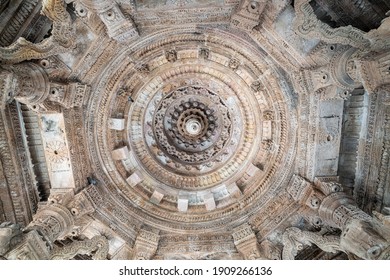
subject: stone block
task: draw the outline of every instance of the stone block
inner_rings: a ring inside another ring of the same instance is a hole
[[[228,186],[227,189],[230,194],[230,195],[235,196],[241,196],[242,194],[241,190],[240,189],[237,185],[236,182],[234,182]]]
[[[264,140],[268,140],[272,139],[272,121],[263,121],[263,127],[262,125],[263,130],[262,139]]]
[[[150,202],[151,202],[157,205],[159,204],[164,196],[165,195],[160,192],[156,190],[155,190],[150,198]]]
[[[136,186],[139,183],[143,181],[143,177],[140,172],[137,171],[135,172],[129,176],[126,180],[128,184],[132,187]]]
[[[216,207],[215,198],[214,200],[214,195],[211,193],[209,193],[205,195],[204,194],[204,198],[205,206],[208,212],[209,211],[214,210]]]
[[[186,212],[188,209],[188,198],[185,196],[180,196],[178,199],[178,210],[181,212]]]
[[[247,174],[252,177],[253,176],[259,171],[261,170],[256,166],[252,164],[251,163],[248,167],[248,169],[246,171]]]
[[[112,151],[112,156],[114,160],[123,160],[128,158],[129,156],[129,150],[127,146],[122,146],[124,147],[118,148]]]
[[[109,128],[115,130],[121,131],[124,130],[125,126],[125,119],[117,118],[110,118],[109,121]]]

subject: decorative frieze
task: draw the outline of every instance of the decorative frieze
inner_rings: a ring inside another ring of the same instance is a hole
[[[258,246],[256,237],[250,225],[246,223],[240,226],[233,229],[233,233],[232,233],[234,241],[234,243],[237,249],[242,255],[244,259],[248,259],[251,260],[260,258],[260,252]]]
[[[75,17],[70,18],[62,0],[49,0],[43,2],[43,10],[53,21],[53,35],[36,45],[20,40],[8,49],[0,49],[0,59],[9,65],[29,58],[42,60],[3,67],[0,73],[1,107],[6,109],[13,100],[26,103],[41,116],[45,155],[51,176],[51,194],[47,205],[39,210],[28,229],[31,236],[28,242],[12,253],[11,258],[71,258],[78,254],[96,252],[94,258],[176,259],[257,258],[280,259],[284,242],[283,258],[293,258],[302,246],[316,245],[324,250],[352,252],[363,258],[387,258],[387,227],[357,208],[352,198],[337,183],[324,180],[324,176],[336,176],[339,172],[338,159],[343,120],[343,104],[351,90],[362,85],[374,94],[388,85],[388,55],[383,52],[365,54],[345,44],[365,49],[368,36],[350,27],[332,29],[319,22],[307,0],[294,1],[295,13],[289,1],[237,0],[219,0],[207,5],[200,0],[156,2],[151,0],[126,2],[73,0]],[[17,170],[12,170],[14,153],[6,153],[13,135],[0,127],[0,215],[20,221],[24,219],[23,193],[17,188]],[[378,184],[361,184],[355,189],[360,204],[370,206],[365,201],[373,190],[377,198],[386,197],[386,179],[387,155],[384,151],[380,158],[380,174],[374,175],[370,168],[359,167],[372,178],[379,178]],[[58,239],[84,235],[91,239],[72,243],[62,249],[29,244],[40,238],[52,245]],[[364,160],[371,162],[370,143],[365,143]],[[343,234],[328,236],[330,227],[337,227]],[[375,136],[374,122],[381,117],[369,121],[368,131]],[[9,188],[11,202],[2,199]],[[320,39],[333,45],[318,44]],[[41,246],[40,253],[29,254]],[[380,211],[380,203],[373,205]],[[63,54],[46,58],[59,52]],[[69,52],[77,43],[78,48]],[[388,118],[384,113],[385,126]]]
[[[63,247],[57,247],[53,249],[50,253],[50,260],[70,260],[78,254],[92,254],[92,259],[97,260],[105,260],[107,257],[109,246],[107,239],[103,236],[95,236],[88,240],[75,241]]]
[[[141,229],[139,232],[134,245],[133,252],[133,258],[137,260],[146,260],[151,259],[156,252],[157,250],[160,237],[158,231],[156,232],[152,230],[148,229]]]
[[[47,96],[49,101],[57,103],[66,108],[80,107],[83,105],[83,101],[85,97],[89,96],[90,92],[90,86],[77,83],[69,83],[65,85],[57,83],[52,82],[50,85],[50,90],[48,91],[51,93]]]
[[[214,259],[228,259],[226,258],[238,259],[242,258],[235,247],[232,236],[227,233],[216,233],[212,234],[207,234],[187,235],[183,234],[179,235],[173,234],[162,235],[160,238],[159,244],[156,255],[157,259],[213,259],[211,255],[215,255]]]

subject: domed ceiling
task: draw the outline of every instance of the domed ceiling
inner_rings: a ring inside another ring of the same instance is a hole
[[[390,195],[385,158],[387,149],[390,81],[386,75],[389,47],[388,20],[381,24],[388,3],[369,4],[376,14],[372,18],[361,12],[361,18],[343,18],[345,5],[328,1],[197,0],[185,1],[158,1],[48,0],[41,3],[19,5],[27,10],[42,11],[43,15],[31,18],[29,27],[18,32],[31,41],[4,36],[0,50],[2,83],[4,94],[0,103],[4,130],[22,127],[20,143],[7,136],[3,140],[20,153],[25,150],[25,174],[33,174],[33,180],[26,175],[18,186],[29,202],[19,218],[8,213],[5,195],[1,197],[4,218],[27,226],[31,220],[36,227],[41,207],[59,207],[63,213],[69,210],[74,220],[58,237],[56,245],[66,246],[68,242],[101,236],[108,239],[107,257],[113,259],[215,259],[346,258],[351,251],[356,258],[376,258],[385,254],[369,255],[376,250],[351,249],[348,231],[354,217],[371,222],[363,211],[390,214]],[[15,18],[23,16],[6,1],[0,7],[0,12]],[[11,170],[12,160],[2,155],[4,170]],[[11,34],[5,22],[1,34]],[[373,136],[381,127],[385,128],[374,141]],[[336,251],[326,246],[330,243],[337,242]],[[360,3],[354,3],[353,9],[361,11]],[[373,226],[387,240],[387,234]]]
[[[291,90],[288,86],[282,70],[253,41],[249,42],[232,32],[206,28],[199,29],[190,28],[181,30],[173,29],[147,36],[132,46],[120,49],[104,69],[99,79],[98,89],[91,98],[88,106],[95,109],[88,114],[90,148],[95,166],[101,167],[97,171],[108,192],[121,197],[112,197],[129,211],[134,211],[149,224],[166,230],[185,231],[212,231],[221,230],[257,211],[282,188],[291,175],[296,137],[296,111],[291,100]],[[122,127],[115,126],[115,122],[123,123]],[[284,88],[280,85],[284,80]]]

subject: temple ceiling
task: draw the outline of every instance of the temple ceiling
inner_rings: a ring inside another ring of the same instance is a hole
[[[390,97],[388,72],[389,20],[385,18],[386,2],[375,4],[376,15],[337,20],[338,4],[331,5],[328,1],[300,1],[199,0],[157,1],[48,0],[28,5],[22,1],[18,5],[26,11],[36,11],[37,16],[23,15],[7,1],[0,5],[0,12],[11,18],[23,18],[28,24],[12,35],[7,29],[11,25],[0,20],[2,33],[9,32],[0,50],[1,128],[0,178],[4,178],[0,203],[0,220],[18,223],[45,236],[58,249],[39,252],[39,258],[61,258],[61,246],[75,246],[73,258],[80,253],[77,246],[102,247],[106,249],[95,254],[95,258],[182,259],[254,258],[285,259],[308,256],[326,258],[388,258],[389,231],[377,222],[390,213],[388,166]],[[354,235],[362,226],[365,221],[378,233],[376,246],[355,249]],[[61,229],[55,233],[45,227],[43,221],[54,212]],[[17,181],[13,169],[24,175]],[[18,251],[10,251],[6,257],[13,258]]]

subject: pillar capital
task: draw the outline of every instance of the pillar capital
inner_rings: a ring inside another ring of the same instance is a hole
[[[378,219],[369,215],[358,207],[353,197],[343,192],[340,183],[329,181],[323,181],[319,178],[315,179],[314,185],[298,175],[294,175],[287,190],[293,199],[303,206],[307,206],[307,212],[309,216],[319,217],[325,225],[337,228],[341,230],[340,241],[340,250],[352,253],[363,259],[386,259],[390,258],[390,227],[386,218]],[[308,234],[300,234],[300,236],[308,236]]]

